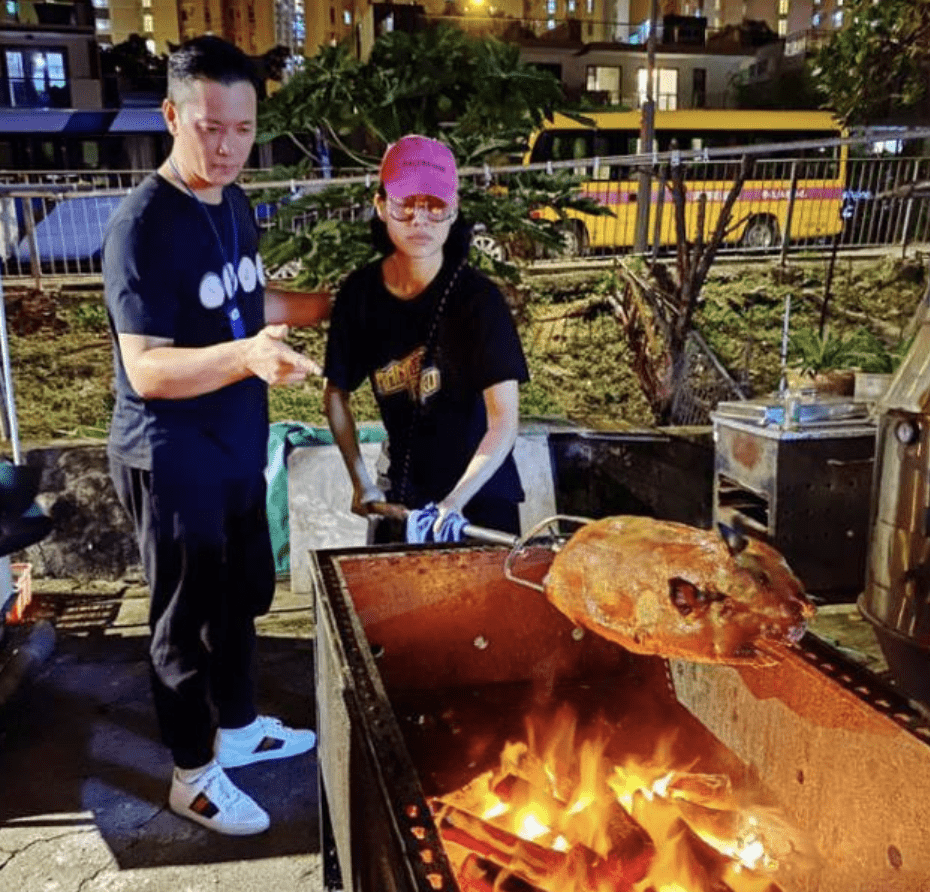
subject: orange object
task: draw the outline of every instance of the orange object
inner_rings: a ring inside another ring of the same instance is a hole
[[[15,596],[6,614],[5,623],[13,625],[21,622],[32,599],[31,572],[32,563],[24,562],[15,562],[10,565],[14,583]]]

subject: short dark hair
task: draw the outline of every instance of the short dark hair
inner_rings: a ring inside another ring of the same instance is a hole
[[[167,93],[170,100],[177,103],[179,99],[178,93],[186,86],[197,80],[207,80],[228,86],[241,82],[251,83],[260,97],[263,88],[254,65],[250,58],[236,46],[218,37],[211,35],[203,35],[184,42],[169,56]]]

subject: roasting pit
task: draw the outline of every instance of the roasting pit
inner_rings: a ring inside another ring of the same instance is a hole
[[[317,623],[317,697],[324,862],[328,887],[379,892],[459,889],[427,804],[427,797],[454,790],[497,761],[503,744],[520,736],[526,714],[569,697],[580,710],[606,715],[628,747],[653,747],[643,729],[672,722],[679,728],[673,744],[680,760],[695,756],[702,770],[721,770],[776,802],[824,857],[781,890],[803,892],[916,892],[930,890],[930,853],[924,829],[930,825],[930,729],[903,699],[810,635],[775,669],[743,669],[635,656],[588,633],[581,634],[538,593],[505,580],[502,570],[506,549],[472,546],[387,548],[318,551],[311,555]],[[548,560],[532,555],[527,565],[541,577]]]

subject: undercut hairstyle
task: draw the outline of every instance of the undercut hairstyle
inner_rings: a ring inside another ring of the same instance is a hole
[[[205,80],[228,86],[241,82],[251,83],[260,99],[263,95],[264,89],[252,60],[236,46],[216,36],[205,35],[188,40],[169,56],[167,71],[167,95],[169,100],[177,106],[183,104],[186,90],[197,80]]]

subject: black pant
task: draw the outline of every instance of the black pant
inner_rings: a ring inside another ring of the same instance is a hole
[[[153,698],[163,740],[179,768],[193,768],[207,763],[213,757],[214,711],[221,727],[240,727],[255,719],[254,690],[255,617],[267,611],[273,599],[275,571],[265,506],[265,481],[261,472],[247,480],[228,476],[188,454],[188,462],[150,471],[130,467],[110,456],[110,471],[118,496],[134,523],[150,592],[150,669]]]

